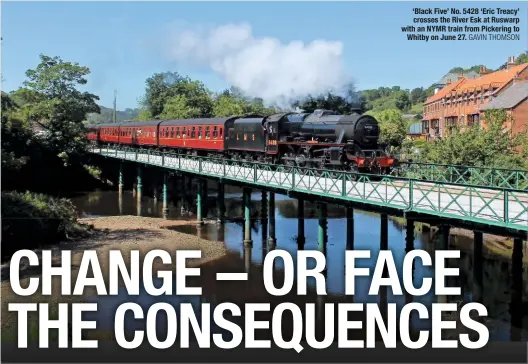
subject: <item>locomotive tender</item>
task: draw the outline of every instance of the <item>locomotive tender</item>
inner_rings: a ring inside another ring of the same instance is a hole
[[[387,173],[394,165],[395,159],[385,153],[379,144],[379,125],[374,117],[354,112],[349,115],[341,115],[329,110],[316,110],[312,113],[280,113],[267,116],[255,116],[189,119],[181,120],[154,120],[142,122],[130,122],[91,124],[86,126],[88,130],[88,138],[93,144],[125,145],[169,151],[185,154],[207,156],[246,161],[255,161],[293,166],[368,172]]]

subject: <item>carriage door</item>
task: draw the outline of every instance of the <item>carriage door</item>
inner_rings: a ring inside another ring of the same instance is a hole
[[[272,154],[277,154],[278,152],[278,122],[267,122],[266,125],[267,131],[266,129],[267,135],[267,153]]]

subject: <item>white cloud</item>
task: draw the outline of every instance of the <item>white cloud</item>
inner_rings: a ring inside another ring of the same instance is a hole
[[[263,98],[265,102],[283,104],[295,99],[309,95],[317,95],[331,90],[337,91],[350,82],[343,65],[343,43],[338,41],[315,40],[309,43],[298,41],[283,44],[279,39],[267,37],[253,37],[250,24],[242,23],[205,28],[180,27],[169,32],[168,41],[164,48],[172,60],[196,66],[208,67],[226,82],[241,89],[247,96]]]

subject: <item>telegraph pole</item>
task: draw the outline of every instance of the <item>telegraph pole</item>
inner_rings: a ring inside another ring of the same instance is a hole
[[[117,120],[116,115],[116,104],[117,90],[114,90],[114,94],[113,111],[113,121],[115,124]]]

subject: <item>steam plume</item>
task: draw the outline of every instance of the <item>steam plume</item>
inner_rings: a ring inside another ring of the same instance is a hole
[[[250,24],[229,24],[207,29],[181,29],[171,34],[169,47],[170,57],[177,61],[209,67],[226,82],[240,89],[246,96],[262,98],[266,104],[283,105],[297,99],[310,95],[314,96],[330,91],[337,91],[350,82],[344,70],[342,57],[343,47],[342,42],[336,41],[315,40],[310,43],[295,41],[285,44],[274,38],[265,37],[257,38],[252,35],[252,30]]]

